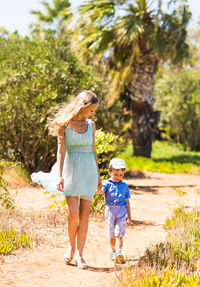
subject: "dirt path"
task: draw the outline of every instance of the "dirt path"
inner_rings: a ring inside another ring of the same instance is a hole
[[[110,250],[108,240],[105,233],[105,224],[91,218],[89,226],[88,236],[85,251],[85,258],[89,266],[89,270],[79,270],[74,264],[70,265],[65,265],[62,260],[65,249],[65,242],[61,245],[55,236],[55,241],[56,247],[48,248],[39,248],[36,250],[27,250],[20,254],[16,252],[15,256],[5,256],[0,263],[0,286],[27,287],[90,287],[97,287],[116,286],[115,266],[109,259]],[[129,185],[131,192],[131,207],[133,222],[133,226],[128,226],[124,242],[124,253],[129,259],[131,264],[134,264],[138,258],[151,243],[155,243],[163,239],[166,235],[162,225],[168,215],[170,214],[169,205],[175,203],[178,197],[175,192],[169,193],[173,188],[181,188],[188,192],[183,200],[190,206],[197,204],[195,192],[200,185],[200,176],[184,175],[173,175],[150,173],[145,173],[144,177],[125,180]],[[40,189],[31,188],[29,189],[20,189],[17,198],[17,208],[36,211],[44,210],[48,204],[46,198]]]

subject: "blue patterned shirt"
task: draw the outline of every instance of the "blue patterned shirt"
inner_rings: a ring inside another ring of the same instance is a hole
[[[105,197],[105,201],[106,205],[111,205],[126,206],[127,204],[128,203],[124,200],[130,198],[130,194],[128,186],[125,182],[121,181],[117,183],[115,182],[111,179],[107,180],[104,180],[102,190],[104,191]]]

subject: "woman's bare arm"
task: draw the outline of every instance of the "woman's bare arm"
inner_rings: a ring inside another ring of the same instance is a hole
[[[97,167],[98,177],[98,185],[97,190],[100,190],[101,192],[102,186],[100,174],[99,168],[98,166],[97,157],[95,145],[95,129],[96,131],[95,126],[95,124],[96,123],[92,122],[92,128],[93,140],[92,149],[96,163]]]
[[[60,134],[57,139],[57,188],[59,191],[63,191],[64,187],[64,181],[62,175],[63,166],[64,162],[65,154],[65,137],[64,128],[60,133]]]

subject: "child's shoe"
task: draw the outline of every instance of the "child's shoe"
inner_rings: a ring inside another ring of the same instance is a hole
[[[118,250],[115,255],[115,263],[121,264],[125,262],[124,256],[123,255],[121,251],[122,250]]]
[[[115,254],[116,256],[115,250],[112,250],[110,256],[111,261],[115,261]]]

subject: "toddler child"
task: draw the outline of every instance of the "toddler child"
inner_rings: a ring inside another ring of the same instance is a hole
[[[131,223],[131,215],[129,199],[130,198],[130,194],[128,186],[125,182],[122,181],[125,172],[126,166],[125,162],[119,158],[115,158],[110,161],[109,166],[109,170],[108,172],[110,176],[110,180],[104,180],[103,182],[102,191],[99,190],[98,193],[105,196],[105,201],[106,205],[105,212],[105,221],[107,229],[107,234],[110,239],[111,253],[111,259],[117,263],[124,263],[124,257],[122,253],[123,241],[123,236],[125,235],[126,219],[127,215],[127,223]]]

